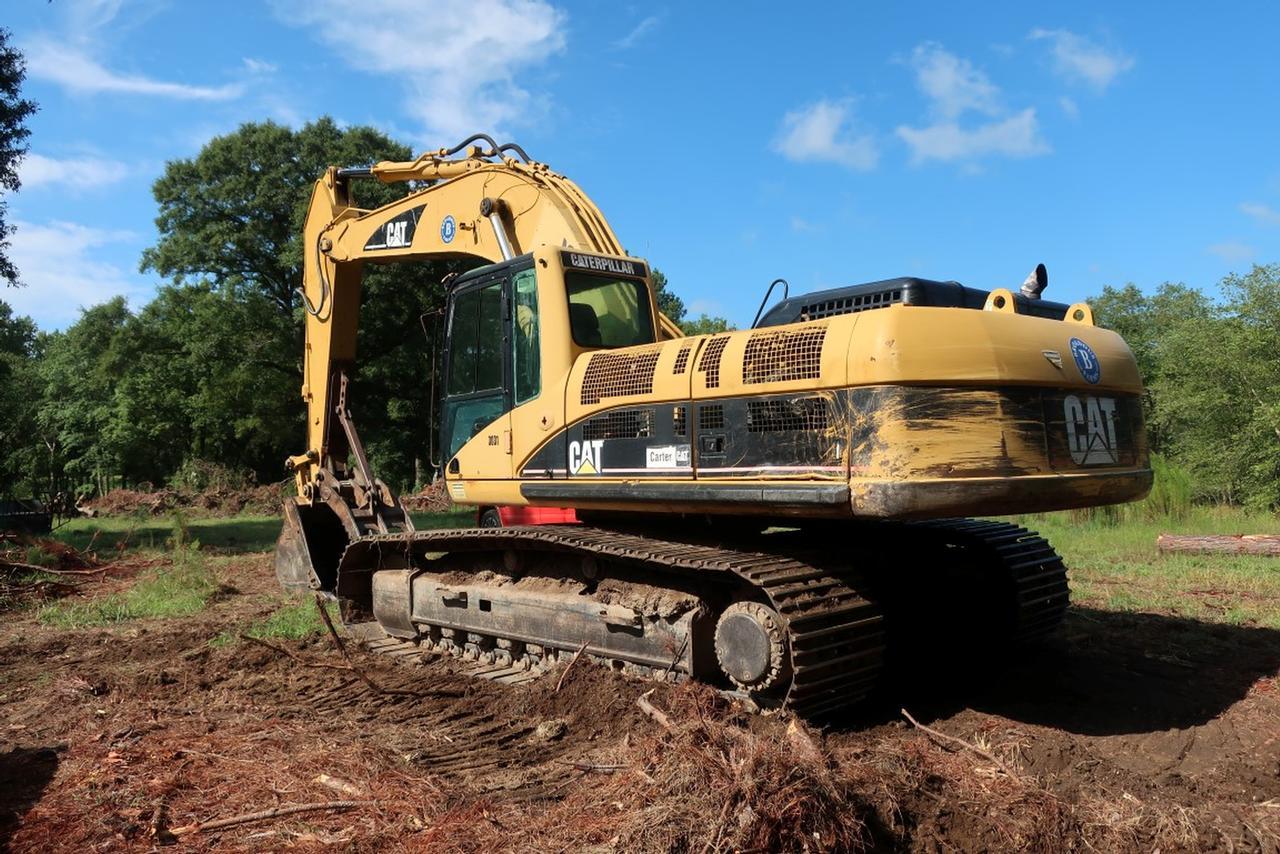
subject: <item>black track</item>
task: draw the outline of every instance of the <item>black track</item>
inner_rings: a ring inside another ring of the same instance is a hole
[[[589,555],[661,576],[697,574],[749,587],[781,613],[787,626],[792,668],[792,682],[775,695],[757,698],[764,705],[784,704],[804,717],[825,716],[861,701],[877,686],[885,657],[885,625],[873,578],[852,565],[868,546],[851,537],[823,538],[824,549],[814,549],[813,541],[793,534],[771,535],[749,540],[759,551],[683,542],[584,526],[532,526],[526,527],[435,530],[369,537],[352,542],[341,563],[349,572],[376,571],[384,557],[410,558],[428,553],[493,552],[498,560],[505,551],[558,552],[579,557]],[[925,547],[930,560],[958,560],[996,582],[1002,601],[994,604],[1009,618],[1005,639],[1019,643],[1041,639],[1059,625],[1069,600],[1063,562],[1044,539],[1026,529],[1006,523],[971,520],[944,520],[880,526],[874,547],[880,554],[906,542]],[[578,645],[568,637],[560,649],[573,651]]]

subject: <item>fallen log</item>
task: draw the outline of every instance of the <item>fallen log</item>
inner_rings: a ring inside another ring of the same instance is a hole
[[[1280,557],[1280,535],[1183,535],[1161,534],[1157,537],[1157,551],[1164,553],[1211,554],[1235,554]]]

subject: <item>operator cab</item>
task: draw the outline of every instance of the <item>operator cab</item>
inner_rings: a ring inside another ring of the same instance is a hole
[[[470,271],[453,280],[446,303],[440,445],[446,461],[453,461],[459,449],[485,428],[515,408],[540,397],[544,377],[563,378],[581,352],[649,344],[657,340],[657,323],[646,263],[637,259],[622,259],[565,250],[544,249]]]

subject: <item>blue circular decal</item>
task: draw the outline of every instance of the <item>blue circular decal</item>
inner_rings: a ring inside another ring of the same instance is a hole
[[[1074,360],[1081,375],[1089,384],[1097,384],[1100,379],[1100,365],[1095,353],[1088,344],[1077,338],[1072,338],[1069,344]]]
[[[456,234],[456,222],[452,216],[448,215],[443,219],[440,229],[440,235],[443,242],[447,244],[452,242]]]

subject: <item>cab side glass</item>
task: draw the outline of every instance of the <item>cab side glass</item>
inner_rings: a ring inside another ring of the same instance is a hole
[[[514,404],[519,405],[537,396],[540,392],[540,332],[537,295],[537,283],[534,269],[518,272],[513,279],[513,354]]]

